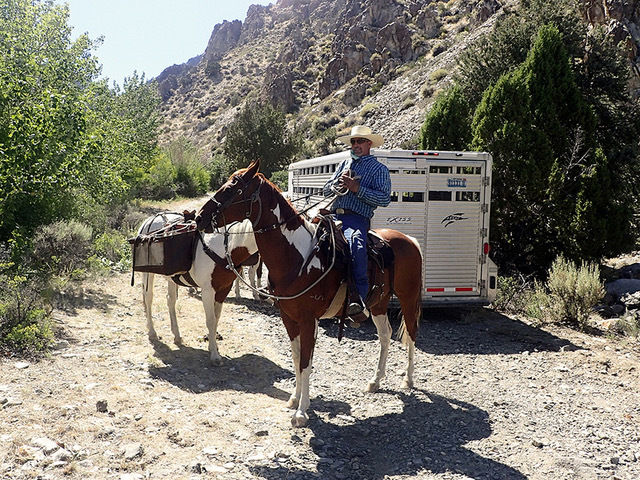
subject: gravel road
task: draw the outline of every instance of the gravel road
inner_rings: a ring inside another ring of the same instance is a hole
[[[220,323],[222,366],[209,366],[203,312],[199,299],[181,289],[178,314],[184,346],[173,346],[164,300],[165,282],[157,281],[154,308],[160,341],[153,346],[148,340],[139,290],[129,286],[129,275],[117,275],[86,286],[79,302],[53,314],[63,336],[52,356],[38,362],[0,359],[0,479],[245,479],[482,479],[493,480],[546,479],[640,479],[640,349],[637,342],[605,336],[593,336],[556,326],[539,329],[488,310],[425,310],[416,351],[415,389],[400,390],[406,352],[395,339],[392,343],[386,380],[377,394],[363,392],[379,355],[375,329],[371,323],[347,330],[341,343],[337,339],[337,326],[328,320],[321,323],[311,382],[310,426],[293,430],[285,404],[294,384],[288,338],[274,308],[254,302],[246,289],[238,300],[231,295]]]

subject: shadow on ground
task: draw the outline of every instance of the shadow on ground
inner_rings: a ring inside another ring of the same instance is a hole
[[[423,311],[416,347],[424,352],[436,355],[467,354],[487,355],[504,354],[517,354],[527,351],[549,351],[576,350],[580,348],[568,340],[493,311],[485,309],[430,308]],[[368,321],[355,328],[345,327],[344,337],[364,341],[378,339],[374,322]],[[325,335],[337,338],[339,329],[338,324],[331,320],[322,320],[320,326]],[[390,311],[390,320],[395,333],[399,329],[400,322],[398,312]]]
[[[467,403],[415,389],[410,393],[394,393],[404,406],[401,412],[359,420],[344,421],[340,416],[330,422],[324,421],[312,413],[309,425],[315,436],[311,441],[311,447],[319,459],[312,468],[294,470],[282,467],[255,467],[251,473],[266,479],[277,479],[346,478],[376,480],[391,476],[415,476],[420,474],[454,472],[479,480],[523,480],[527,477],[520,472],[497,461],[483,457],[463,446],[471,441],[487,438],[492,432],[487,412]],[[323,406],[316,400],[312,400],[312,410],[323,411]]]
[[[160,342],[154,342],[155,356],[163,362],[163,366],[149,368],[150,377],[163,380],[179,388],[195,393],[201,393],[220,390],[235,390],[241,392],[258,393],[268,395],[279,400],[288,400],[289,394],[275,387],[274,384],[280,380],[291,378],[294,374],[264,357],[252,354],[245,354],[239,357],[230,359],[225,358],[222,365],[216,366],[211,364],[209,358],[209,352],[205,350],[182,346],[177,351]]]

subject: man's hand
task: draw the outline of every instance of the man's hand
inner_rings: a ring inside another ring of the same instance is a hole
[[[346,187],[350,191],[354,193],[358,192],[360,185],[360,177],[358,176],[351,177],[347,171],[340,176],[339,185]]]

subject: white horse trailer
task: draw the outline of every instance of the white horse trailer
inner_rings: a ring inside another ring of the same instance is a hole
[[[372,222],[372,228],[392,228],[414,237],[420,244],[423,256],[423,306],[456,305],[487,305],[496,298],[497,267],[489,257],[489,230],[492,159],[491,154],[477,152],[420,151],[372,149],[372,154],[389,169],[392,183],[391,203],[388,207],[376,209]],[[322,188],[341,161],[349,157],[349,151],[338,153],[290,164],[288,174],[288,196],[299,211],[322,200]]]

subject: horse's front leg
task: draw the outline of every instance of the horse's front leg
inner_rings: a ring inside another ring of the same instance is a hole
[[[373,315],[372,319],[376,327],[380,343],[380,354],[376,372],[369,382],[366,388],[366,392],[375,392],[379,390],[381,381],[384,377],[386,372],[386,366],[392,333],[392,329],[388,319],[387,313],[379,315]]]
[[[222,358],[218,352],[217,341],[217,329],[220,312],[221,314],[222,305],[216,305],[215,296],[215,292],[211,286],[202,287],[202,301],[205,312],[206,322],[208,333],[209,350],[211,363],[215,365],[222,365]]]
[[[296,324],[290,320],[286,320],[283,314],[283,319],[291,340],[292,355],[296,376],[296,382],[295,391],[291,396],[287,405],[288,407],[296,410],[291,420],[293,427],[302,427],[306,425],[309,419],[307,413],[310,403],[309,386],[313,355],[317,332],[317,321],[311,319],[307,320],[303,320],[302,324]]]
[[[181,345],[182,341],[178,326],[176,310],[176,305],[178,293],[178,285],[169,278],[167,284],[167,302],[169,313],[171,330],[174,336],[174,344]]]

